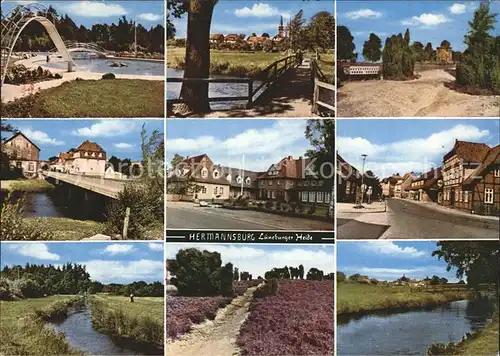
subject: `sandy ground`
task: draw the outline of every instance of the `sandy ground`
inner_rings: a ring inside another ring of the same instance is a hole
[[[444,83],[451,83],[456,80],[452,75],[441,69],[420,72],[421,77],[415,80],[402,82],[398,81],[375,80],[348,82],[339,90],[338,101],[338,117],[496,117],[500,115],[500,96],[477,96],[460,93],[446,87]]]
[[[18,85],[6,84],[2,85],[1,92],[1,98],[2,102],[6,103],[14,100],[34,93],[41,90],[59,86],[65,82],[74,80],[78,77],[87,80],[96,80],[101,79],[103,73],[96,73],[85,71],[80,71],[68,72],[62,69],[49,69],[53,73],[59,73],[64,77],[61,79],[50,80],[33,84]],[[45,61],[45,56],[38,56],[24,60],[17,61],[16,64],[22,64],[31,69],[37,68],[39,65]],[[115,78],[122,79],[133,79],[154,80],[163,81],[165,76],[130,75],[121,75],[117,74]]]
[[[241,326],[246,319],[249,313],[248,309],[252,300],[252,296],[257,287],[248,288],[245,294],[234,299],[229,305],[218,312],[216,318],[212,321],[208,321],[202,324],[194,326],[192,330],[180,339],[175,341],[167,341],[166,346],[165,354],[170,354],[178,356],[206,355],[231,356],[239,354],[238,348],[235,342]]]

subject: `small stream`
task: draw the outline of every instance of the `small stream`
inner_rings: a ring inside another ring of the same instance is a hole
[[[151,354],[163,355],[163,353],[156,352],[152,353],[143,350],[137,345],[133,345],[129,342],[125,343],[124,341],[114,339],[110,336],[99,332],[94,329],[92,325],[91,312],[90,307],[86,304],[81,304],[70,308],[67,318],[63,320],[50,322],[46,325],[57,331],[64,333],[68,342],[71,347],[89,355],[153,355]]]
[[[245,83],[211,83],[209,86],[209,97],[223,97],[248,96],[248,85]],[[244,100],[242,101],[210,102],[211,110],[225,110],[237,107],[244,107],[248,101]],[[182,84],[180,83],[169,83],[167,86],[167,99],[174,99],[179,98]],[[182,78],[184,74],[184,71],[179,69],[167,68],[167,78]],[[210,75],[211,78],[236,78],[230,76],[222,75]],[[254,81],[253,86],[253,91],[263,82],[259,81]],[[261,94],[264,89],[263,87],[254,97],[254,100]]]
[[[337,337],[337,349],[338,355],[425,355],[429,347],[434,343],[440,343],[459,342],[466,333],[471,333],[488,325],[491,320],[493,310],[492,301],[484,297],[477,300],[464,300],[447,303],[438,307],[408,311],[372,313],[364,316],[338,316]]]

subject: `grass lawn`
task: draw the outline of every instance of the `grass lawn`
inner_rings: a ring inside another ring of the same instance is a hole
[[[122,308],[126,313],[136,317],[139,316],[149,316],[159,323],[163,325],[164,315],[164,297],[134,297],[134,303],[131,303],[129,297],[115,296],[103,294],[95,295],[95,299],[99,299],[109,304],[111,308]]]
[[[240,77],[256,77],[260,75],[265,68],[273,62],[287,56],[287,54],[283,52],[243,52],[224,50],[211,50],[210,53],[211,60],[210,67],[210,74],[222,74]],[[179,69],[183,69],[185,53],[185,48],[173,47],[167,47],[167,67]]]
[[[9,191],[30,192],[42,192],[54,189],[54,186],[43,179],[21,179],[17,180],[13,180],[1,181],[0,184],[1,189],[4,189]]]
[[[469,296],[469,292],[454,291],[437,293],[410,291],[410,287],[402,286],[391,286],[366,285],[355,283],[347,283],[343,282],[338,284],[337,291],[337,314],[352,313],[360,313],[378,310],[421,307],[440,304],[450,301],[467,299]]]
[[[334,68],[334,56],[329,54],[321,54],[320,58],[321,58],[318,62],[319,67],[323,74],[327,77],[327,81],[333,84],[334,82],[335,75]]]
[[[458,355],[486,355],[490,356],[498,355],[499,349],[499,340],[500,336],[499,331],[499,320],[497,316],[490,325],[484,329],[475,333],[473,337],[469,338],[458,346]]]
[[[88,221],[76,220],[68,218],[25,218],[24,221],[29,224],[35,221],[43,226],[45,231],[51,232],[54,236],[54,240],[80,240],[84,238],[87,238],[99,233],[104,233],[105,228],[103,223],[92,221]]]
[[[6,104],[2,104],[2,117],[32,117],[41,118],[45,117],[58,118],[84,118],[89,117],[100,118],[104,117],[123,118],[152,117],[156,118],[164,116],[164,82],[135,79],[116,79],[112,80],[86,80],[66,82],[60,86],[43,90],[39,93],[22,98]]]
[[[0,301],[0,355],[27,355],[34,356],[57,355],[81,355],[81,353],[70,348],[63,334],[57,334],[52,329],[44,327],[44,321],[34,315],[34,311],[44,311],[45,314],[57,311],[61,306],[53,303],[68,302],[75,296],[64,295],[40,298],[19,300],[20,301]]]

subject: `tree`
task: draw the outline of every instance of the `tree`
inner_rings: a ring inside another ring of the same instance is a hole
[[[306,279],[309,280],[315,280],[319,281],[323,280],[324,274],[324,272],[323,271],[313,267],[314,268],[311,268],[307,274]]]
[[[404,38],[407,44],[409,45],[411,39],[410,37],[410,33],[408,28],[407,28],[404,35]]]
[[[309,139],[310,143],[313,148],[306,152],[306,156],[312,159],[311,163],[318,177],[324,181],[324,186],[331,191],[328,213],[329,218],[333,218],[334,210],[334,158],[335,126],[334,120],[324,119],[309,119],[306,126],[305,137]]]
[[[399,34],[387,38],[383,51],[383,68],[382,68],[384,79],[394,79],[399,80],[411,78],[413,77],[414,71],[415,60],[409,45],[403,37]]]
[[[179,166],[179,164],[185,160],[185,157],[178,154],[176,152],[171,160],[171,167],[174,169]]]
[[[441,241],[437,243],[438,249],[432,252],[432,256],[437,256],[438,259],[443,259],[447,264],[447,272],[453,268],[456,269],[456,277],[462,280],[465,275],[467,278],[467,284],[476,289],[481,283],[494,283],[496,287],[497,299],[498,301],[498,296],[500,284],[500,264],[499,260],[500,254],[500,248],[497,241]]]
[[[59,158],[56,156],[52,156],[50,157],[49,157],[48,161],[53,162],[57,160]]]
[[[188,15],[186,50],[185,61],[184,78],[209,78],[210,56],[210,47],[209,36],[213,10],[219,0],[190,0],[187,5]],[[181,97],[185,100],[185,104],[181,105],[181,110],[199,113],[209,112],[211,110],[208,99],[208,83],[192,82],[186,82],[182,84],[181,93]]]
[[[113,156],[109,158],[108,163],[112,166],[114,171],[117,172],[119,172],[121,160],[115,156],[113,154]]]
[[[344,60],[355,60],[357,57],[357,53],[354,53],[355,48],[354,39],[350,31],[347,27],[343,26],[337,26],[337,59]]]
[[[432,60],[433,56],[433,52],[432,44],[429,42],[428,42],[425,47],[424,50],[424,58],[427,62],[428,61]]]
[[[382,54],[381,49],[382,45],[381,40],[378,36],[373,33],[370,33],[369,40],[364,42],[363,51],[363,57],[367,60],[373,62],[380,60]]]
[[[240,277],[239,271],[237,267],[235,267],[233,271],[233,280],[235,281],[239,281]]]
[[[441,43],[440,47],[447,49],[449,49],[451,46],[450,42],[446,40],[443,40]]]
[[[270,38],[270,35],[268,33],[264,32],[261,37]]]
[[[167,40],[175,38],[176,30],[174,25],[172,21],[173,18],[180,18],[187,10],[187,2],[180,0],[168,0],[167,3],[167,20],[166,18],[167,26]]]
[[[335,20],[334,16],[330,13],[326,11],[322,11],[315,14],[311,19],[308,29],[310,42],[310,46],[315,50],[325,52],[330,49],[333,49],[335,44]]]
[[[304,279],[304,268],[302,264],[300,265],[299,266],[299,273],[300,279]]]
[[[421,62],[423,59],[424,61],[424,47],[422,43],[418,41],[414,41],[410,47],[411,51],[412,51],[416,62]]]
[[[257,37],[256,33],[254,32],[249,36],[252,37]]]
[[[274,44],[274,42],[270,39],[266,39],[263,44],[263,50],[267,52],[272,52]]]
[[[303,17],[303,11],[301,8],[295,15],[291,20],[287,26],[288,36],[286,40],[289,48],[295,53],[298,49],[303,49],[307,45],[307,41],[304,37],[305,33],[303,27],[305,23],[305,19]]]
[[[339,271],[338,273],[337,271],[337,282],[344,282],[346,280],[346,276],[345,273]]]

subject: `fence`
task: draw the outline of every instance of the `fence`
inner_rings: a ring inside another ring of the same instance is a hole
[[[239,101],[243,100],[247,101],[246,107],[251,108],[254,103],[254,97],[262,88],[266,87],[264,91],[271,86],[286,72],[291,68],[298,65],[298,57],[295,55],[291,55],[276,61],[272,63],[262,71],[262,76],[256,79],[250,78],[167,78],[167,83],[218,83],[222,84],[235,83],[242,83],[247,85],[247,95],[243,96],[232,96],[209,97],[208,102]],[[186,101],[185,99],[180,98],[176,99],[167,99],[167,108],[172,104],[182,103]],[[254,89],[254,82],[260,79],[264,81],[261,84]]]
[[[321,71],[315,59],[311,59],[311,77],[313,88],[313,98],[311,111],[313,114],[317,114],[321,111],[325,109],[335,113],[335,86],[332,84],[326,82],[325,75]],[[325,97],[332,99],[328,103],[322,100]]]

